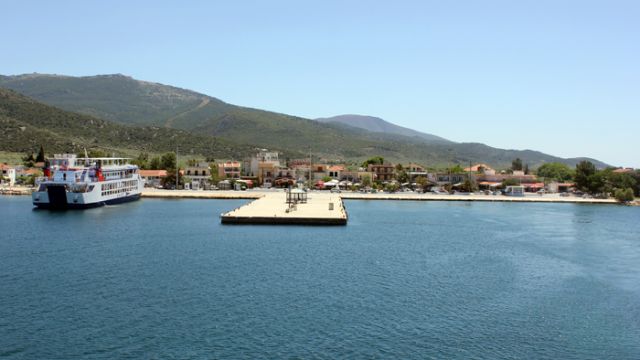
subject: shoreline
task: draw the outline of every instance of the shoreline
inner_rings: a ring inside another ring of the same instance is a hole
[[[602,199],[571,197],[561,197],[557,194],[549,194],[541,195],[533,194],[522,197],[510,197],[502,195],[482,195],[472,194],[466,195],[458,194],[454,195],[444,194],[420,193],[361,193],[344,192],[340,193],[332,193],[344,200],[384,200],[407,201],[456,201],[503,202],[548,203],[600,204],[620,204],[616,199]],[[152,189],[143,189],[141,198],[198,199],[243,200],[255,200],[274,193],[284,193],[284,190],[251,190],[243,191],[221,190],[174,190]],[[0,195],[17,196],[31,195],[32,189],[25,187],[12,187],[10,188],[0,188]],[[640,200],[637,199],[629,205],[640,206]],[[311,191],[310,194],[317,193],[329,193],[326,191]]]
[[[386,193],[369,193],[365,194],[361,193],[341,192],[343,193],[332,193],[344,200],[385,200],[408,201],[473,201],[496,202],[553,203],[610,204],[620,204],[616,199],[601,199],[570,197],[561,197],[557,194],[535,195],[530,195],[523,197],[510,197],[502,195],[446,195],[426,193],[398,193],[394,194]],[[222,191],[169,190],[153,189],[145,189],[142,194],[142,198],[188,198],[211,199],[241,199],[252,200],[264,197],[265,195],[284,192],[283,190],[274,191],[270,190]],[[330,193],[326,191],[321,191],[315,192],[313,191],[309,194],[318,193]]]

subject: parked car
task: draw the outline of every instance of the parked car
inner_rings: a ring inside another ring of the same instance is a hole
[[[335,187],[334,187],[330,189],[330,192],[333,193],[341,193],[341,190],[339,188]]]

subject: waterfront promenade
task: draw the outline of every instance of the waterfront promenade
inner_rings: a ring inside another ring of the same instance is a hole
[[[347,200],[397,200],[420,201],[478,201],[501,202],[530,202],[563,203],[606,204],[619,204],[615,199],[605,199],[585,198],[573,196],[562,197],[557,194],[528,194],[523,197],[512,197],[499,195],[459,194],[455,195],[426,193],[364,193],[345,191],[341,193],[330,193],[326,191],[310,191],[310,196],[317,194],[329,194]],[[266,195],[275,193],[285,195],[284,189],[255,189],[244,191],[217,190],[213,191],[171,190],[145,188],[142,193],[142,197],[149,198],[189,198],[212,199],[258,199]],[[17,187],[8,188],[2,187],[0,191],[0,195],[31,195],[31,188]],[[637,205],[640,200],[636,200],[632,205]]]
[[[466,195],[458,194],[454,195],[426,193],[363,193],[346,191],[339,193],[331,193],[327,191],[309,191],[309,197],[317,196],[330,195],[334,197],[339,197],[344,200],[396,200],[419,201],[478,201],[501,202],[531,202],[564,203],[609,204],[619,204],[615,199],[603,199],[585,198],[572,196],[562,197],[557,194],[529,194],[523,197],[512,197],[500,195],[486,195],[472,194]],[[255,189],[244,191],[207,191],[177,190],[145,189],[141,197],[158,198],[191,198],[214,199],[257,199],[270,194],[280,194],[283,198],[286,192],[282,189],[273,190]]]

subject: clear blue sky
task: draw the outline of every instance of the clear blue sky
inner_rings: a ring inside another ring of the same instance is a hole
[[[378,116],[394,123],[458,141],[475,141],[502,148],[533,149],[564,157],[591,156],[616,165],[640,167],[637,143],[640,130],[640,1],[379,1],[231,1],[222,2],[101,1],[24,1],[3,2],[0,26],[0,74],[9,75],[34,72],[79,75],[122,73],[140,79],[173,85],[205,93],[231,103],[312,118],[349,113]]]

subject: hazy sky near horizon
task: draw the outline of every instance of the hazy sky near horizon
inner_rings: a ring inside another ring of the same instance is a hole
[[[195,90],[231,103],[311,118],[348,114],[374,115],[394,123],[461,142],[480,142],[501,148],[538,150],[563,157],[589,156],[616,165],[640,167],[637,147],[640,122],[640,1],[401,1],[387,2],[357,1],[200,1],[163,2],[159,1],[24,1],[2,3],[0,74],[9,75],[36,72],[79,76],[114,73]]]

